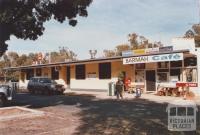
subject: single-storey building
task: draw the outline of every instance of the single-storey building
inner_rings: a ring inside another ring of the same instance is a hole
[[[152,48],[135,50],[131,50],[123,52],[121,56],[105,58],[100,58],[81,60],[64,62],[45,64],[33,65],[17,67],[13,67],[5,68],[5,70],[16,70],[20,71],[19,84],[20,87],[26,88],[28,83],[29,79],[34,76],[47,76],[62,84],[64,84],[66,88],[73,90],[108,91],[108,84],[111,82],[116,82],[119,74],[122,72],[125,76],[125,77],[130,79],[132,84],[136,86],[143,86],[145,92],[156,92],[158,87],[162,85],[165,86],[171,86],[173,87],[178,85],[185,86],[189,86],[191,91],[195,93],[200,94],[200,71],[199,73],[200,65],[200,49],[196,46],[194,38],[177,38],[172,40],[172,46],[169,46],[157,48]]]

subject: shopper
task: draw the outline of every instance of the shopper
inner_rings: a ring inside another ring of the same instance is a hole
[[[116,87],[115,85],[116,89],[115,87],[117,99],[121,98],[122,100],[123,98],[124,84],[121,78],[118,78],[118,81],[116,83]]]

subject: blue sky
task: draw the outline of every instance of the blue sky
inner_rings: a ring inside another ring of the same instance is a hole
[[[58,46],[65,46],[71,49],[77,54],[79,59],[89,58],[88,50],[93,49],[98,49],[98,57],[103,55],[102,52],[105,49],[113,49],[117,45],[125,43],[128,43],[127,35],[134,32],[138,34],[146,37],[152,41],[161,41],[166,45],[170,45],[172,37],[177,37],[181,36],[190,28],[192,24],[199,22],[199,17],[198,0],[93,0],[93,2],[88,9],[89,16],[85,18],[78,16],[78,23],[76,27],[69,26],[67,22],[61,24],[53,20],[45,23],[46,29],[43,36],[41,36],[38,40],[34,41],[17,39],[12,36],[10,41],[8,41],[9,46],[8,51],[15,51],[19,53],[40,52],[54,51],[58,50]]]

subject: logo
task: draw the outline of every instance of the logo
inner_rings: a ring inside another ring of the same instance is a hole
[[[168,118],[168,130],[173,131],[195,131],[196,129],[196,117],[197,107],[194,101],[184,100],[176,100],[168,104],[167,108]]]

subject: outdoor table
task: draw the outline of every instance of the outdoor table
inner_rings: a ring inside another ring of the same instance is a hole
[[[159,89],[160,86],[161,88],[159,91],[158,89],[159,95],[163,95],[168,96],[168,92],[169,93],[173,94],[176,89],[177,91],[177,88],[175,84],[173,83],[162,83],[158,84],[157,88]]]

